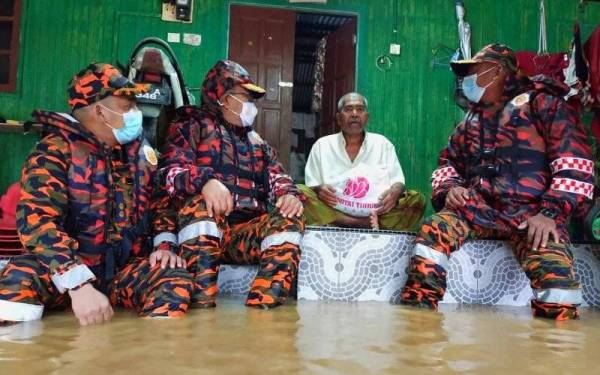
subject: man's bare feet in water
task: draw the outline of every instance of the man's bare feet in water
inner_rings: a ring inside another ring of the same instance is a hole
[[[373,229],[377,230],[379,227],[377,212],[376,211],[372,211],[371,215],[367,217],[356,217],[345,215],[341,218],[335,221],[333,224],[340,227],[350,228]]]

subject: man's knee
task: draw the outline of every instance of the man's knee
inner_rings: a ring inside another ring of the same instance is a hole
[[[433,234],[437,234],[440,230],[440,224],[449,222],[447,218],[439,213],[434,213],[423,220],[421,227],[418,234],[418,238],[427,237]]]
[[[269,214],[268,227],[269,232],[293,231],[302,233],[304,232],[306,219],[303,215],[299,216],[287,217],[282,216],[279,211],[275,211]]]
[[[12,259],[0,273],[0,321],[24,321],[37,320],[41,318],[44,308],[37,296],[37,292],[31,289],[33,285],[39,285],[39,278],[45,276],[41,266],[35,257],[26,255]]]
[[[193,290],[193,276],[184,268],[179,267],[173,268],[167,267],[163,269],[156,265],[153,270],[159,274],[152,275],[150,283],[153,290],[158,288],[161,293],[173,294],[185,299],[189,299]]]
[[[568,299],[564,300],[569,303],[577,303],[573,298],[580,300],[580,285],[576,280],[574,274],[572,253],[566,244],[549,243],[546,248],[530,249],[525,256],[526,257],[523,267],[528,277],[531,281],[532,288],[541,294],[549,297],[548,302],[561,302],[559,301],[553,301],[560,295]]]
[[[264,251],[270,247],[283,245],[285,243],[299,246],[305,229],[305,221],[304,217],[295,217],[288,218],[281,216],[278,212],[270,213],[270,217],[268,223],[267,234],[261,242],[261,250]]]

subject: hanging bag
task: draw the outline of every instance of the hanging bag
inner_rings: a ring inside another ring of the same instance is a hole
[[[549,76],[561,82],[565,82],[565,75],[564,71],[569,67],[569,53],[565,52],[552,53],[548,53],[547,42],[546,12],[544,0],[540,0],[540,5],[539,9],[540,15],[538,41],[538,53],[530,51],[520,51],[516,53],[518,63],[521,73],[531,77],[541,74]]]

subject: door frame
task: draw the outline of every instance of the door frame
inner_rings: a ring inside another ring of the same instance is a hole
[[[316,13],[338,15],[356,17],[357,24],[356,41],[355,49],[356,53],[355,58],[355,87],[358,92],[363,83],[359,81],[359,68],[361,39],[363,32],[361,29],[361,16],[366,14],[366,10],[365,6],[354,6],[359,9],[353,11],[332,8],[330,4],[316,4],[310,5],[305,3],[280,5],[267,4],[257,3],[256,1],[228,0],[225,4],[227,10],[226,23],[226,43],[225,56],[229,56],[230,27],[231,17],[231,6],[247,6],[263,8],[271,8],[287,10],[298,12]]]

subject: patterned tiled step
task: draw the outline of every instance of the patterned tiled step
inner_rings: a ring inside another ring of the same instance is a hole
[[[247,266],[229,265],[222,265],[219,272],[218,281],[219,294],[247,294],[250,288],[250,286],[258,271],[258,266],[256,265]]]
[[[308,228],[303,240],[298,283],[298,298],[309,300],[370,301],[397,301],[407,277],[407,268],[414,238],[413,234],[383,231],[370,231],[329,228]],[[444,303],[486,304],[520,306],[527,305],[532,295],[529,283],[507,244],[501,241],[477,240],[468,242],[451,257],[447,282],[448,288]],[[600,306],[600,245],[577,244],[572,247],[575,260],[576,277],[582,283],[584,305]]]

